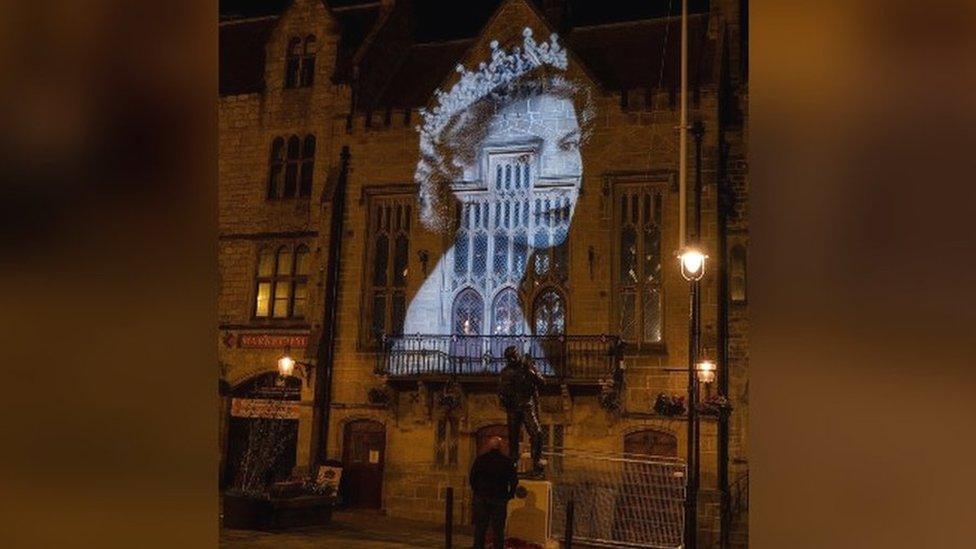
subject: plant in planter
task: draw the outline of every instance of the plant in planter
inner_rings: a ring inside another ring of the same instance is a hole
[[[437,404],[445,410],[450,411],[454,410],[460,407],[462,403],[463,394],[460,386],[455,382],[450,382],[437,396]]]
[[[654,412],[660,415],[668,417],[674,417],[682,415],[686,412],[686,408],[683,396],[673,395],[668,395],[662,392],[657,395],[653,408]]]
[[[703,402],[699,403],[698,408],[699,413],[706,415],[717,416],[721,414],[730,412],[732,408],[731,403],[725,396],[718,394],[706,398]]]
[[[599,379],[600,389],[600,393],[598,397],[599,403],[602,408],[609,412],[615,412],[619,410],[621,406],[621,401],[619,392],[616,381],[613,378]]]
[[[391,396],[389,390],[384,386],[377,386],[369,389],[367,396],[368,402],[373,405],[388,406],[391,400]]]

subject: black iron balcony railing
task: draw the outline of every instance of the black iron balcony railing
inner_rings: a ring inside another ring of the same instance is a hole
[[[394,378],[419,377],[471,377],[497,375],[505,365],[504,352],[508,346],[515,346],[531,359],[539,372],[545,377],[560,381],[574,381],[593,382],[607,378],[619,367],[620,356],[619,337],[607,335],[557,335],[553,336],[519,335],[404,335],[383,337],[383,351],[378,355],[377,373]]]

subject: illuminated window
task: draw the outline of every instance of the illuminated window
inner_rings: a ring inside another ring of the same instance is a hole
[[[255,318],[289,319],[294,318],[304,318],[307,312],[308,294],[308,277],[310,269],[309,249],[305,246],[300,245],[294,248],[287,246],[282,246],[276,249],[264,248],[258,253],[254,315]]]
[[[513,288],[505,288],[497,294],[492,306],[492,333],[495,335],[521,335],[523,332],[524,320],[522,308],[520,301],[516,292]]]
[[[565,332],[565,303],[562,297],[569,271],[568,240],[571,201],[565,188],[536,188],[533,180],[537,159],[533,153],[524,151],[489,152],[485,181],[479,188],[468,190],[457,209],[455,220],[457,228],[450,273],[451,290],[472,289],[479,298],[481,311],[488,302],[491,308],[477,315],[477,322],[472,317],[472,302],[461,308],[456,307],[460,298],[473,299],[466,290],[457,295],[452,320],[452,333],[515,335],[524,333],[527,318],[519,292],[525,292],[525,302],[531,304],[534,296],[541,296],[545,288],[559,288],[536,299],[538,314],[528,326],[544,328],[540,334]],[[468,321],[467,332],[458,322]],[[467,316],[459,320],[461,312]]]
[[[745,302],[747,298],[746,271],[746,252],[744,246],[737,245],[731,249],[730,266],[729,295],[732,302],[738,303]]]
[[[290,136],[287,141],[282,137],[275,138],[272,143],[270,157],[267,195],[268,199],[303,197],[309,197],[311,193],[314,170],[314,162],[316,141],[314,135],[305,135],[304,140],[295,135]]]
[[[435,464],[441,467],[449,467],[456,466],[458,462],[458,419],[453,417],[443,417],[437,423],[437,427],[435,441]]]
[[[660,343],[662,337],[661,224],[663,193],[659,185],[647,184],[636,184],[618,187],[616,194],[615,222],[616,254],[614,281],[615,285],[615,328],[624,341],[633,344],[638,347]]]
[[[478,292],[470,287],[461,292],[455,297],[452,314],[452,333],[460,335],[482,335],[482,320],[484,316],[484,301]]]
[[[565,333],[566,313],[564,302],[560,293],[555,288],[548,288],[537,295],[533,310],[533,314],[535,330],[536,335],[557,335]]]
[[[410,197],[373,197],[370,201],[368,219],[368,234],[369,252],[367,256],[366,287],[368,292],[364,309],[367,319],[364,325],[368,327],[364,336],[365,344],[371,347],[377,345],[384,334],[401,334],[406,310],[405,296],[409,267],[409,245],[412,209]]]

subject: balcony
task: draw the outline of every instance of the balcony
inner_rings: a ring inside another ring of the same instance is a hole
[[[378,356],[376,371],[392,380],[482,380],[494,378],[505,367],[504,350],[513,345],[521,349],[545,378],[555,384],[578,384],[597,385],[600,379],[607,379],[619,368],[620,358],[619,337],[603,335],[512,336],[508,335],[405,335],[383,337],[383,350]]]

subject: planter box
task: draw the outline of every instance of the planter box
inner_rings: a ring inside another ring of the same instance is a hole
[[[225,528],[271,531],[297,527],[324,525],[330,523],[335,497],[309,495],[285,498],[261,498],[236,494],[225,494],[223,498],[223,524]]]

